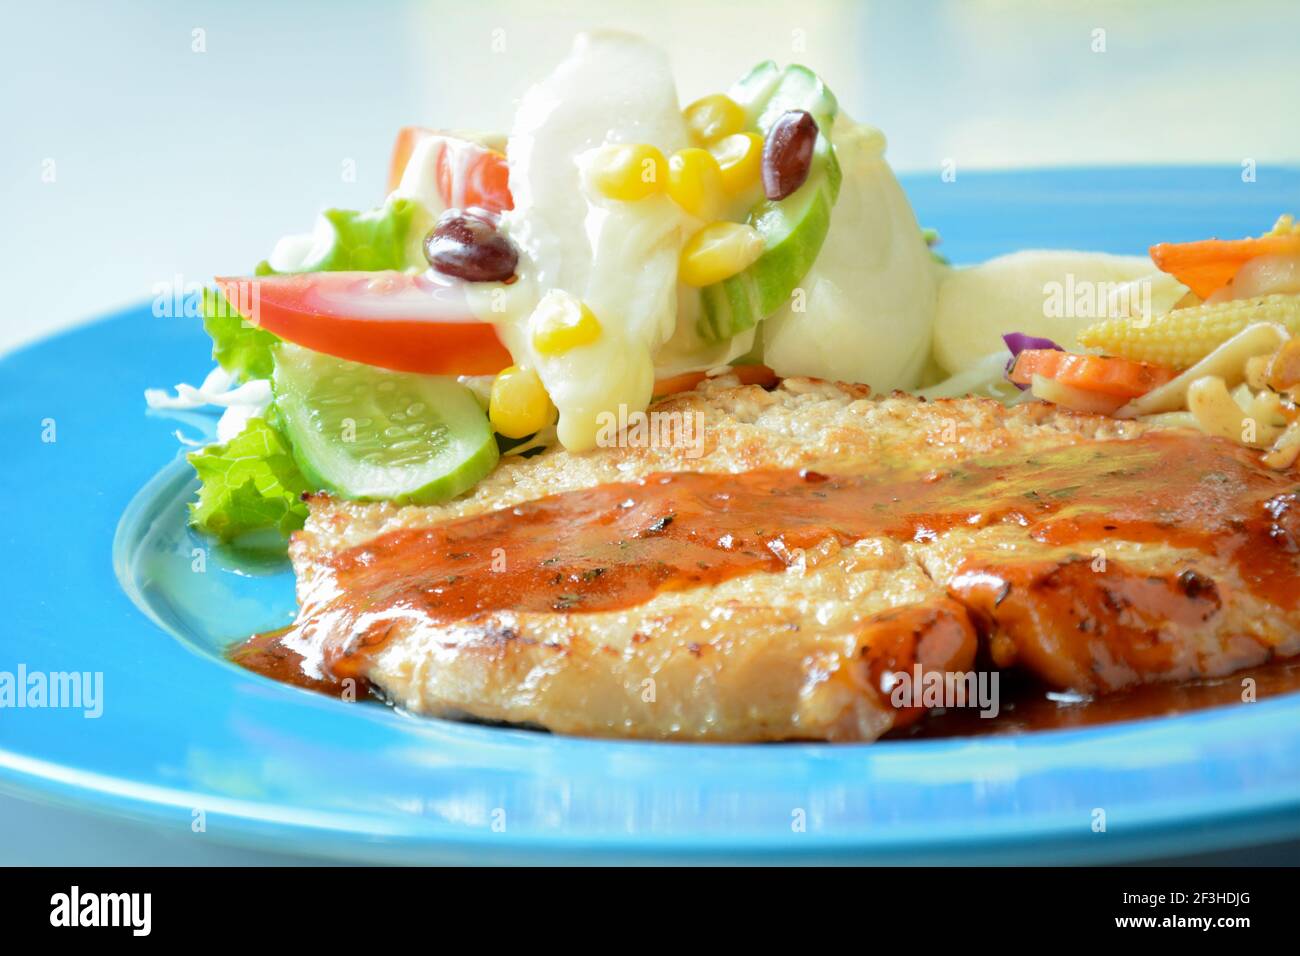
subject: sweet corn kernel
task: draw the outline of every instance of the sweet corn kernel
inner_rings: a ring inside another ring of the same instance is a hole
[[[700,148],[691,147],[679,151],[670,158],[668,164],[668,194],[682,208],[698,218],[709,219],[716,217],[723,188],[722,174],[718,162],[710,152]]]
[[[682,282],[695,287],[703,287],[726,279],[744,270],[762,255],[765,244],[760,234],[750,226],[732,222],[720,221],[708,225],[695,234],[684,246],[679,263],[679,277]]]
[[[553,408],[540,378],[533,369],[523,369],[512,365],[499,373],[493,382],[489,403],[489,419],[495,431],[505,437],[515,439],[527,437],[550,424],[554,419]]]
[[[602,330],[599,320],[583,302],[561,290],[552,290],[545,295],[539,303],[531,320],[533,346],[539,355],[554,356],[596,341],[600,337]]]
[[[700,143],[708,144],[720,138],[740,131],[745,125],[745,113],[737,103],[724,94],[713,94],[701,98],[688,105],[684,111],[685,122],[693,137]]]
[[[763,148],[763,138],[755,132],[741,132],[724,137],[711,145],[709,149],[718,163],[724,190],[731,195],[737,195],[755,187],[759,183]]]
[[[593,185],[602,195],[612,199],[624,201],[638,201],[659,193],[664,189],[666,177],[665,160],[661,150],[649,144],[615,144],[601,146],[591,157],[588,174]]]

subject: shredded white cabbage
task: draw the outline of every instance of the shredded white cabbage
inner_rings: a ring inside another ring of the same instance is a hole
[[[257,378],[236,386],[235,376],[218,366],[209,373],[198,388],[181,382],[175,386],[176,394],[171,396],[165,389],[147,389],[144,397],[149,408],[159,410],[192,410],[208,406],[225,408],[217,424],[216,443],[225,443],[243,431],[250,419],[263,415],[272,401],[271,381]]]
[[[1004,349],[998,352],[991,353],[975,361],[968,368],[926,388],[916,390],[915,394],[927,400],[955,398],[973,395],[992,397],[1008,403],[1019,397],[1014,387],[1010,385],[1005,376],[1006,365],[1010,358],[1009,352]]]

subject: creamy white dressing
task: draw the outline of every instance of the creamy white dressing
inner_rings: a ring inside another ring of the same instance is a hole
[[[873,127],[856,124],[841,113],[835,123],[832,137],[843,177],[826,240],[813,266],[800,284],[803,296],[792,300],[762,324],[765,363],[781,376],[803,375],[869,384],[878,391],[916,387],[929,356],[939,277],[909,202],[884,158],[885,137]]]
[[[417,142],[412,151],[397,187],[391,194],[396,197],[409,199],[421,203],[435,220],[447,207],[438,185],[438,160],[447,140],[439,136],[429,136]]]
[[[643,410],[650,401],[655,375],[654,355],[678,327],[677,263],[682,246],[693,230],[691,218],[663,194],[632,203],[607,200],[590,187],[585,174],[592,151],[608,143],[650,143],[668,155],[690,143],[666,57],[648,42],[624,34],[605,32],[579,36],[569,57],[547,78],[528,91],[521,102],[507,147],[514,209],[503,214],[501,227],[520,249],[519,280],[510,288],[487,293],[496,310],[488,312],[518,364],[535,368],[560,414],[557,431],[561,443],[574,451],[595,447],[603,413]],[[533,347],[534,309],[544,292],[558,288],[587,304],[602,325],[599,340],[557,355],[540,355]]]
[[[327,254],[334,241],[335,235],[334,226],[322,215],[317,219],[314,231],[310,233],[288,235],[281,238],[274,247],[267,261],[273,270],[280,272],[296,272],[305,268],[307,264],[318,259]]]
[[[829,234],[816,264],[802,283],[799,306],[788,305],[761,325],[723,342],[706,341],[698,334],[699,292],[676,280],[682,246],[703,224],[663,194],[630,203],[607,199],[591,186],[587,175],[593,153],[608,143],[646,143],[669,155],[691,144],[666,56],[642,39],[613,31],[580,35],[568,57],[523,96],[508,141],[509,181],[515,207],[501,215],[500,228],[520,250],[515,282],[471,284],[468,295],[475,316],[494,323],[517,365],[535,368],[559,412],[558,439],[571,451],[594,448],[604,415],[643,410],[650,401],[655,378],[718,367],[752,352],[757,338],[763,338],[762,360],[782,374],[865,381],[880,389],[915,386],[928,356],[935,308],[937,276],[909,205],[883,158],[884,139],[876,130],[841,119],[833,134],[844,175]],[[586,304],[602,325],[599,339],[556,355],[539,355],[533,344],[542,298],[554,289]],[[438,190],[437,169],[441,137],[418,143],[395,194],[420,202],[435,216],[447,205]],[[756,195],[730,202],[727,217],[742,222]]]
[[[475,162],[481,154],[481,148],[495,138],[482,134],[464,134],[460,135],[429,135],[419,140],[412,150],[401,179],[390,196],[419,202],[430,214],[433,220],[448,208],[466,209],[470,204],[467,200],[467,188],[471,183]],[[445,197],[442,192],[439,171],[443,166],[448,172],[448,192]]]
[[[422,272],[332,273],[308,284],[302,295],[302,304],[324,315],[343,316],[356,321],[433,321],[445,323],[471,322],[471,295],[475,287],[431,269]]]

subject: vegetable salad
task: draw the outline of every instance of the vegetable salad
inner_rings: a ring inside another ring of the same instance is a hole
[[[226,539],[299,527],[306,514],[303,491],[321,491],[356,499],[433,504],[466,491],[494,467],[500,455],[556,444],[580,452],[597,447],[610,422],[646,409],[654,397],[692,387],[711,372],[732,369],[745,381],[772,381],[777,373],[855,379],[885,388],[917,386],[928,355],[940,267],[883,157],[883,136],[847,118],[822,78],[804,66],[763,62],[731,84],[681,106],[666,56],[642,39],[615,32],[579,36],[569,56],[523,96],[508,134],[454,134],[417,126],[400,130],[391,161],[389,193],[374,210],[326,210],[311,232],[286,236],[248,276],[219,277],[204,301],[204,321],[226,384],[251,396],[223,413],[218,442],[190,455],[203,485],[191,512],[195,527]],[[182,388],[177,397],[149,393],[156,406],[223,403],[224,394]]]
[[[523,96],[508,134],[466,134],[413,126],[398,132],[386,196],[373,210],[326,210],[311,232],[284,237],[248,276],[220,277],[204,297],[203,318],[219,368],[198,388],[146,393],[153,407],[222,406],[216,443],[190,454],[202,486],[190,512],[195,527],[226,540],[291,533],[306,517],[305,492],[415,504],[437,503],[468,491],[507,455],[558,445],[579,453],[598,448],[616,422],[724,370],[751,384],[800,375],[915,391],[930,399],[981,393],[1008,402],[1039,399],[1087,413],[1159,419],[1251,444],[1283,468],[1300,456],[1300,362],[1292,338],[1300,328],[1300,231],[1288,216],[1259,238],[1154,245],[1150,258],[1029,250],[968,268],[952,269],[934,249],[938,234],[921,230],[884,157],[883,134],[848,117],[822,78],[805,66],[762,62],[731,84],[681,105],[665,55],[636,36],[599,32],[579,37],[567,58]],[[1051,307],[1072,295],[1075,280],[1083,290],[1110,290],[1078,312]]]

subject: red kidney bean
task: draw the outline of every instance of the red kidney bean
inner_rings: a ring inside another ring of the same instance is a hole
[[[811,166],[814,147],[818,133],[818,126],[814,118],[806,111],[790,110],[781,115],[769,129],[764,144],[761,170],[765,195],[770,201],[784,199],[798,189],[807,179]]]
[[[431,267],[439,272],[473,282],[507,281],[513,277],[518,263],[518,251],[508,238],[497,230],[493,221],[474,210],[465,211],[450,209],[445,212],[424,240],[424,254]]]

